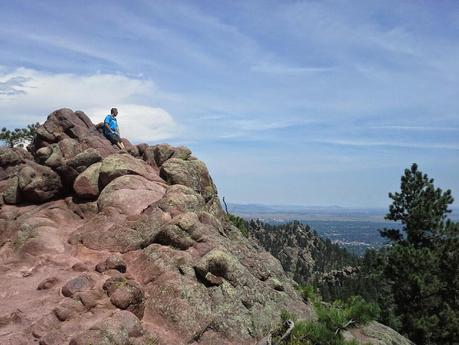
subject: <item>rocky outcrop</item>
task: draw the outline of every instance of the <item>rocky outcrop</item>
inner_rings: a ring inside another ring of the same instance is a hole
[[[286,275],[277,259],[257,247],[226,221],[218,199],[217,190],[204,163],[192,156],[189,148],[166,145],[133,145],[125,140],[128,152],[121,152],[106,140],[83,112],[60,109],[49,115],[47,120],[38,130],[29,152],[19,149],[0,149],[0,291],[0,343],[11,344],[85,345],[92,344],[146,345],[151,344],[254,344],[278,322],[283,308],[305,319],[313,319],[315,315],[310,305],[304,302],[295,289],[295,283]]]
[[[41,203],[60,196],[62,189],[62,182],[59,176],[54,171],[47,167],[31,162],[27,162],[18,172],[18,188],[23,199],[26,201],[34,203]]]
[[[397,332],[390,328],[377,322],[371,322],[364,326],[355,327],[350,329],[343,332],[342,333],[344,339],[350,341],[357,341],[360,343],[375,345],[414,345],[414,343],[409,340],[401,335]]]
[[[249,224],[249,234],[260,246],[268,251],[275,257],[279,259],[285,271],[296,281],[300,283],[309,282],[320,279],[324,276],[326,280],[333,276],[338,277],[341,271],[344,275],[347,271],[342,269],[350,265],[349,270],[355,271],[358,259],[337,246],[332,244],[329,240],[324,240],[312,232],[308,226],[298,222],[294,222],[277,226],[273,226],[257,221],[251,221]],[[337,273],[334,276],[331,272]]]

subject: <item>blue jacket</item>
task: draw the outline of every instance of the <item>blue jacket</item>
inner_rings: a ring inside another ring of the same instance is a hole
[[[109,124],[108,125],[113,133],[114,132],[119,135],[119,130],[116,118],[110,114],[106,116],[104,122],[104,134],[107,130],[105,124]]]

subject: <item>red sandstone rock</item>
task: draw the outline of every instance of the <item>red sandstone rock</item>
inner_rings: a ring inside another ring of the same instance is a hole
[[[47,290],[55,286],[59,281],[60,280],[56,277],[49,277],[44,280],[38,285],[37,290]]]
[[[25,200],[30,202],[41,203],[60,196],[62,191],[62,182],[59,176],[49,168],[32,162],[28,162],[18,171],[18,185],[22,196]]]
[[[107,157],[102,161],[102,165],[100,169],[100,183],[102,187],[104,187],[117,178],[126,175],[138,175],[143,177],[148,180],[161,182],[162,181],[155,170],[143,161],[135,158],[128,154],[114,154]]]
[[[94,284],[93,280],[89,277],[85,275],[81,275],[70,280],[62,287],[62,294],[66,297],[72,297],[75,293],[89,290],[93,288]]]
[[[82,172],[75,180],[73,186],[75,193],[80,197],[84,199],[94,199],[98,197],[100,193],[99,184],[99,174],[101,163],[95,163]]]
[[[120,257],[116,255],[111,255],[104,261],[97,264],[95,269],[96,271],[101,273],[108,270],[113,269],[114,269],[122,273],[126,273],[126,264],[121,257]]]
[[[131,216],[138,215],[149,206],[157,202],[164,196],[166,189],[163,185],[156,182],[152,182],[141,176],[131,175],[126,175],[117,178],[104,188],[100,195],[99,194],[98,203],[99,209],[102,210],[108,207],[115,207],[125,214]],[[101,177],[102,175],[102,166],[101,168]]]

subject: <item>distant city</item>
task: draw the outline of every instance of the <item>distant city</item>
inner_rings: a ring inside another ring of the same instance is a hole
[[[383,219],[388,209],[378,208],[348,208],[336,206],[323,207],[319,206],[276,205],[254,204],[240,204],[228,203],[228,211],[245,219],[258,219],[264,222],[272,224],[281,224],[296,220],[308,225],[322,237],[330,239],[331,241],[340,245],[357,255],[363,255],[367,249],[378,248],[384,245],[385,241],[380,235],[378,230],[385,228],[400,228],[402,225]],[[454,220],[459,220],[459,210],[454,208],[450,218]]]

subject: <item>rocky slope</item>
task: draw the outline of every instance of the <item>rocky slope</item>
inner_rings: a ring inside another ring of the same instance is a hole
[[[358,259],[341,248],[317,236],[308,226],[296,221],[287,224],[274,226],[257,221],[249,222],[249,229],[250,237],[253,239],[280,261],[284,269],[291,278],[300,283],[309,283],[313,280],[324,279],[329,279],[336,276],[352,274],[357,269]]]
[[[128,152],[120,152],[106,140],[83,112],[61,109],[51,113],[39,130],[29,150],[0,148],[0,345],[39,345],[106,345],[255,344],[278,323],[281,311],[285,309],[303,319],[315,319],[315,314],[311,306],[303,301],[295,289],[296,283],[286,274],[278,260],[242,235],[238,229],[228,223],[220,205],[216,189],[204,163],[192,156],[188,148],[165,145],[133,145],[125,140]],[[362,342],[373,339],[362,335],[356,333]]]
[[[94,344],[253,344],[277,322],[281,309],[288,309],[307,319],[315,317],[311,307],[303,302],[277,260],[266,252],[257,250],[237,229],[226,223],[213,182],[204,163],[191,156],[190,150],[184,147],[133,145],[125,141],[129,153],[119,152],[102,136],[84,113],[61,109],[49,115],[28,152],[21,149],[0,149],[0,162],[0,340],[1,344],[81,345]]]

